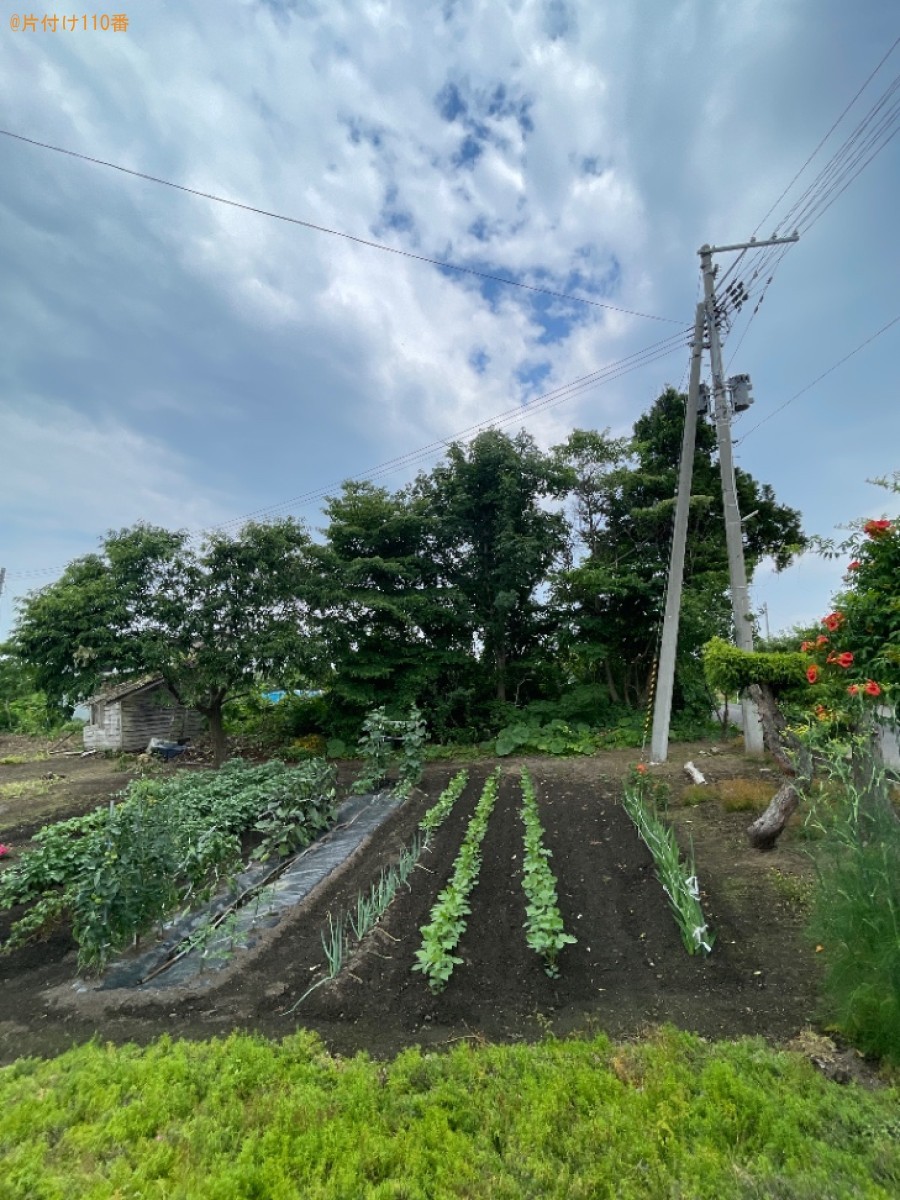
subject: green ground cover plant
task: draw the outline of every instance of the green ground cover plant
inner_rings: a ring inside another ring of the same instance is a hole
[[[242,837],[251,831],[261,836],[254,856],[260,859],[292,853],[306,845],[332,823],[335,795],[333,769],[318,759],[293,769],[275,761],[257,766],[234,760],[215,772],[183,772],[164,778],[143,778],[131,782],[119,802],[79,818],[50,825],[36,834],[34,847],[0,870],[0,909],[26,904],[30,906],[13,926],[3,949],[11,949],[65,916],[71,917],[81,969],[101,969],[112,955],[172,911],[206,898],[220,879],[238,867],[242,860]]]
[[[470,821],[455,861],[449,882],[439,895],[430,915],[430,922],[421,928],[422,942],[416,953],[416,961],[412,970],[424,972],[432,991],[439,992],[445,987],[454,969],[463,960],[453,954],[467,925],[466,917],[471,912],[469,897],[478,879],[481,865],[481,846],[498,793],[500,773],[498,769],[488,778]]]
[[[642,764],[632,772],[624,788],[623,805],[654,859],[657,876],[667,895],[688,954],[709,954],[713,948],[714,936],[707,926],[701,907],[699,886],[692,850],[687,862],[682,862],[674,831],[660,818],[653,788],[646,776],[646,768]]]
[[[613,1045],[606,1039],[471,1048],[465,1045],[437,1054],[410,1049],[389,1063],[331,1058],[314,1034],[301,1030],[278,1043],[243,1034],[201,1043],[162,1039],[145,1049],[87,1044],[49,1061],[23,1060],[0,1071],[2,1190],[5,1200],[109,1200],[120,1198],[332,1200],[366,1196],[378,1200],[489,1200],[681,1197],[697,1200],[820,1200],[831,1197],[890,1200],[900,1192],[900,1093],[896,1087],[875,1091],[826,1081],[804,1058],[770,1050],[759,1040],[714,1044],[668,1029],[639,1044]]]
[[[524,827],[523,886],[526,896],[526,937],[528,944],[543,960],[545,971],[550,978],[559,977],[558,955],[565,945],[576,943],[577,939],[565,931],[558,905],[556,881],[548,861],[552,853],[543,845],[543,829],[539,817],[537,799],[533,783],[527,771],[523,771],[521,779],[523,802],[521,813]]]

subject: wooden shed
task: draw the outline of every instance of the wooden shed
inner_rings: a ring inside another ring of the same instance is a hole
[[[204,720],[199,713],[180,704],[171,693],[162,679],[157,677],[135,680],[112,687],[90,699],[90,720],[83,730],[84,747],[90,750],[144,751],[152,738],[183,742],[199,735],[204,730]]]

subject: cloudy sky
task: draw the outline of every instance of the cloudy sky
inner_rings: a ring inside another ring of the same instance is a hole
[[[46,582],[71,558],[94,549],[103,531],[142,519],[172,527],[205,528],[263,510],[297,515],[318,526],[322,493],[503,413],[549,446],[574,426],[626,432],[665,385],[686,380],[686,337],[698,295],[698,246],[767,236],[898,75],[898,46],[785,198],[778,198],[900,33],[894,0],[414,0],[123,0],[128,30],[86,29],[42,29],[43,9],[4,0],[0,36],[0,126],[8,132],[369,241],[588,300],[589,304],[510,287],[248,212],[0,135],[0,380],[0,563],[9,573],[0,608],[0,636],[9,627],[14,597]],[[899,323],[779,412],[798,391],[898,315],[900,137],[886,145],[788,251],[751,325],[752,300],[736,319],[726,344],[725,363],[751,374],[757,404],[736,423],[737,461],[803,514],[806,531],[827,536],[854,518],[898,513],[900,500],[865,481],[900,469]],[[777,579],[762,569],[753,591],[775,630],[824,613],[842,567],[811,556]],[[532,412],[536,397],[651,348],[634,369]],[[774,260],[756,250],[732,274],[754,292],[765,282]],[[436,460],[437,450],[377,476],[394,488]],[[37,29],[11,29],[15,15],[38,15]]]

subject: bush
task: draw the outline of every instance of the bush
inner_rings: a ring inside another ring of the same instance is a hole
[[[596,750],[597,742],[589,727],[581,724],[573,728],[565,722],[557,719],[543,725],[521,722],[507,727],[500,732],[496,744],[497,756],[506,756],[517,751],[548,753],[553,755],[590,754]]]
[[[818,835],[813,852],[818,875],[810,933],[824,948],[823,1002],[826,1018],[864,1051],[900,1065],[900,822],[891,802],[890,785],[866,746],[858,740],[847,757],[835,746],[820,749],[823,770],[838,787],[825,787],[814,800],[807,822]]]

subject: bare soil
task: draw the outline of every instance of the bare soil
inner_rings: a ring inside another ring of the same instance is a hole
[[[249,952],[237,952],[229,967],[193,989],[78,991],[75,946],[67,929],[0,959],[0,1062],[26,1055],[48,1055],[95,1036],[108,1041],[145,1043],[163,1033],[198,1039],[240,1028],[278,1038],[302,1025],[317,1030],[334,1052],[390,1056],[408,1044],[445,1045],[463,1038],[512,1041],[601,1030],[617,1037],[636,1036],[651,1023],[668,1022],[713,1038],[757,1033],[780,1045],[798,1036],[815,1017],[816,952],[803,933],[811,869],[798,823],[788,829],[775,852],[752,852],[744,835],[753,813],[728,811],[716,800],[682,808],[679,797],[690,784],[682,765],[693,758],[720,796],[727,796],[730,780],[761,780],[760,766],[729,746],[675,746],[669,763],[650,770],[673,787],[670,814],[684,848],[693,841],[705,912],[718,940],[708,959],[687,955],[648,853],[618,801],[624,776],[636,757],[634,750],[611,751],[588,759],[502,759],[501,792],[484,841],[482,875],[472,897],[473,912],[459,951],[462,959],[444,993],[434,996],[413,966],[419,930],[450,873],[463,831],[494,761],[471,765],[469,786],[380,926],[353,955],[340,977],[296,1001],[324,975],[321,935],[329,914],[347,910],[409,842],[421,817],[457,768],[452,764],[431,764],[419,791],[339,870]],[[579,940],[560,957],[561,977],[551,981],[524,940],[518,774],[527,765],[535,781],[565,926]],[[53,787],[51,808],[15,804],[0,814],[0,840],[23,843],[36,825],[104,803],[129,777],[106,761],[70,759]],[[1,769],[3,782],[13,773],[47,769],[45,762]],[[0,938],[11,914],[0,914]]]

